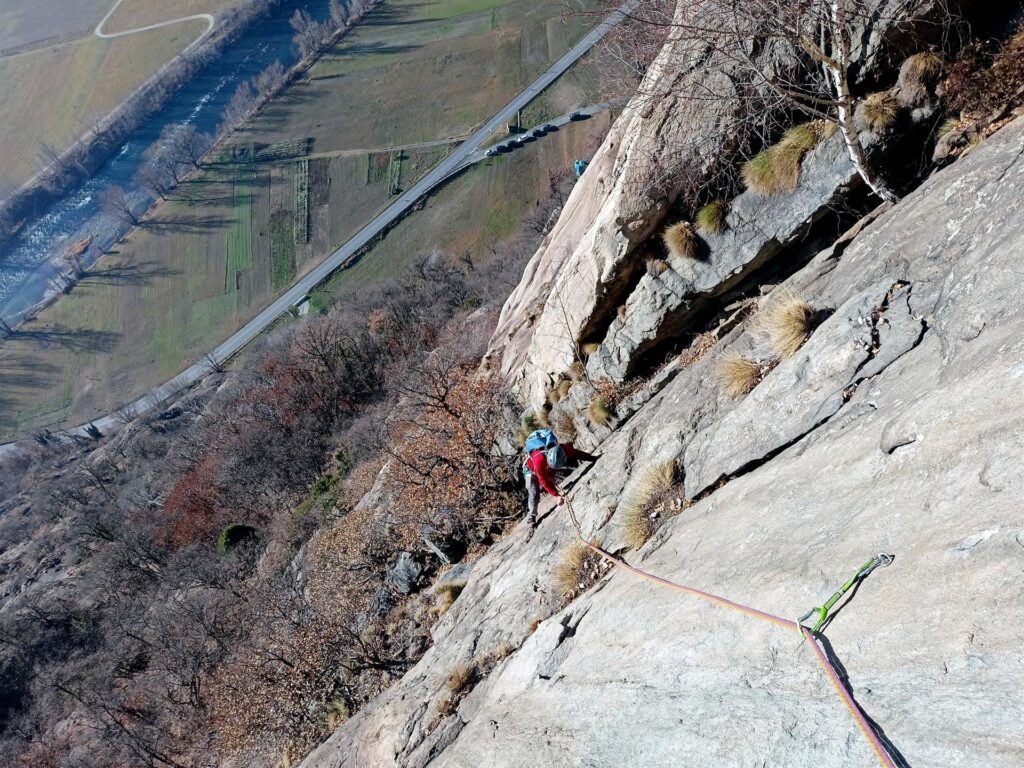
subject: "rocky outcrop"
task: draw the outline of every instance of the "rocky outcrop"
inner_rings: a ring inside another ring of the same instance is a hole
[[[660,340],[677,335],[714,301],[786,249],[802,242],[815,222],[839,206],[859,180],[839,135],[835,134],[808,154],[801,172],[803,183],[792,191],[768,197],[747,191],[731,202],[725,231],[717,234],[703,234],[698,258],[681,258],[669,253],[666,258],[668,269],[661,273],[644,275],[626,300],[621,312],[612,321],[599,349],[587,362],[591,378],[607,377],[620,382],[630,375],[644,354]]]
[[[757,343],[746,321],[724,331],[713,350],[686,365],[674,361],[601,438],[601,460],[574,480],[570,497],[587,534],[620,551],[624,541],[619,503],[651,465],[675,460],[683,477],[685,508],[666,521],[643,549],[624,556],[643,569],[784,616],[797,616],[829,595],[876,551],[891,552],[896,560],[870,576],[825,631],[827,648],[848,676],[850,689],[901,763],[923,768],[956,765],[1016,766],[1024,762],[1024,654],[1018,638],[1024,615],[1020,577],[1024,556],[1024,477],[1018,456],[1024,428],[1020,394],[1024,348],[1022,194],[1024,190],[1024,121],[1018,119],[889,210],[881,209],[843,240],[815,256],[782,284],[828,314],[797,353],[781,362],[743,399],[722,395],[713,371],[725,351],[748,351]],[[474,563],[464,590],[434,631],[434,645],[415,668],[358,714],[306,759],[304,768],[399,766],[677,766],[868,766],[877,762],[805,646],[778,628],[614,572],[567,606],[554,593],[551,573],[572,533],[563,511],[546,509],[533,536],[522,526]],[[450,669],[471,661],[489,671],[449,714],[440,705]]]
[[[553,372],[563,371],[578,357],[574,341],[598,326],[628,290],[638,269],[633,253],[656,231],[690,182],[705,177],[756,126],[743,111],[728,55],[715,52],[712,46],[692,44],[673,32],[625,113],[603,143],[566,205],[564,214],[528,266],[523,282],[507,301],[492,339],[490,363],[532,399],[539,402]],[[794,59],[773,46],[761,53],[766,74],[788,71]],[[706,96],[702,99],[687,98],[695,88]],[[681,4],[676,13],[687,12]]]
[[[679,286],[657,286],[642,276],[644,246],[682,203],[693,204],[697,189],[758,132],[765,133],[780,114],[768,106],[753,110],[740,94],[745,87],[734,52],[687,40],[676,29],[651,67],[640,90],[598,152],[565,206],[565,212],[527,267],[523,282],[507,301],[494,334],[488,363],[536,406],[555,378],[581,357],[578,340],[601,341],[610,325],[615,337],[602,353],[601,370],[617,380],[630,366],[614,348],[629,344],[641,351],[660,333],[670,337],[700,303],[700,287],[689,293],[690,284],[703,285],[718,276],[690,264],[680,267]],[[733,229],[708,249],[724,266],[755,267],[829,211],[836,195],[854,176],[837,150],[838,138],[809,161],[832,166],[819,168],[823,175],[786,199],[770,200],[741,196]],[[855,79],[872,80],[889,68],[894,39],[906,44],[908,35],[922,45],[937,27],[893,23],[892,9],[877,11],[873,28],[856,33]],[[903,120],[922,122],[932,114],[932,83],[912,82],[905,76],[894,90],[905,100]],[[796,64],[785,45],[750,46],[766,81],[787,74]],[[867,133],[862,139],[874,153],[885,150],[884,138]],[[719,21],[706,18],[699,22],[707,36]],[[693,11],[687,4],[678,4],[678,15]],[[922,11],[939,7],[928,2],[919,4]],[[617,309],[625,305],[626,318],[616,318]],[[784,108],[766,94],[765,104]],[[639,281],[641,293],[629,300]],[[742,280],[745,268],[731,277]],[[713,6],[700,6],[702,14]]]

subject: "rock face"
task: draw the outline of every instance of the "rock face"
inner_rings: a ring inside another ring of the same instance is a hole
[[[726,228],[722,233],[702,235],[700,247],[707,255],[685,259],[670,254],[667,258],[668,269],[657,275],[645,274],[626,300],[622,313],[613,320],[598,352],[588,360],[588,370],[592,378],[608,377],[620,382],[633,372],[632,367],[658,340],[684,329],[709,301],[725,293],[788,246],[801,240],[817,220],[839,205],[859,179],[837,133],[810,152],[803,163],[802,176],[805,182],[791,192],[769,197],[746,191],[731,202]]]
[[[792,194],[770,199],[741,194],[727,234],[709,239],[710,250],[721,257],[710,271],[695,265],[675,265],[678,285],[656,284],[655,279],[640,278],[640,291],[631,293],[644,264],[644,245],[660,230],[686,196],[694,196],[695,179],[705,180],[721,162],[788,110],[765,92],[763,109],[752,110],[740,95],[748,78],[727,46],[688,41],[674,31],[649,69],[640,90],[604,142],[566,204],[563,215],[527,267],[524,279],[505,305],[491,342],[488,362],[528,400],[539,405],[553,379],[580,357],[577,340],[607,341],[596,370],[618,381],[627,374],[625,358],[634,359],[632,348],[641,353],[658,334],[671,333],[701,307],[702,290],[724,276],[714,272],[721,267],[735,270],[715,289],[723,291],[805,232],[807,227],[826,213],[856,177],[836,138],[814,154],[808,183]],[[890,22],[895,16],[886,2],[872,2],[875,26],[857,31],[854,69],[859,77],[872,80],[889,64],[890,44],[909,35],[923,44],[934,29]],[[751,43],[750,48],[764,81],[786,78],[797,63],[786,45]],[[725,13],[722,17],[695,20],[707,36],[729,23],[728,6],[677,4],[679,27],[688,13]],[[911,122],[923,121],[931,114],[922,100],[933,92],[918,82]],[[866,133],[862,141],[876,152],[885,138]],[[968,0],[948,4],[953,10],[972,5]],[[914,7],[935,10],[937,3],[921,2]],[[615,312],[622,306],[625,313],[616,321]]]
[[[847,675],[852,693],[887,741],[898,764],[939,768],[955,765],[1018,766],[1024,763],[1024,587],[1024,475],[1019,454],[1024,435],[1024,265],[1024,120],[1016,120],[965,157],[810,261],[783,284],[829,315],[795,354],[781,362],[746,396],[735,401],[720,392],[713,372],[724,351],[748,352],[756,343],[746,322],[727,331],[709,353],[657,380],[600,445],[601,460],[577,477],[569,496],[587,534],[620,551],[625,542],[618,502],[640,483],[647,466],[677,461],[690,505],[666,521],[642,550],[624,554],[638,568],[780,615],[795,617],[824,600],[875,552],[893,553],[894,563],[871,573],[825,631],[826,647]],[[542,507],[542,522],[532,537],[523,525],[474,563],[463,592],[435,629],[433,646],[416,666],[304,760],[303,768],[590,766],[870,766],[878,763],[806,647],[784,630],[615,571],[567,606],[554,592],[552,572],[573,535],[563,510]],[[450,669],[469,661],[490,669],[449,715],[438,713]],[[548,287],[573,279],[539,262],[515,299],[521,307],[549,296]],[[568,204],[596,215],[595,182],[583,183]],[[539,321],[516,344],[546,329]]]

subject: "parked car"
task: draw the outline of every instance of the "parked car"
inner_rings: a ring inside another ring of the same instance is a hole
[[[485,156],[489,157],[493,157],[499,155],[499,149],[496,147],[492,148],[486,149]]]
[[[548,123],[541,127],[547,133],[552,132],[558,130],[556,126],[552,124]]]
[[[531,135],[535,138],[539,138],[545,135],[545,130],[542,128],[538,128],[533,131]]]
[[[573,111],[569,116],[569,121],[577,121],[583,118],[583,114],[577,111]]]

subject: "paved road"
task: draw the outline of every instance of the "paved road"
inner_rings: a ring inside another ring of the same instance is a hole
[[[207,375],[211,369],[210,360],[224,361],[231,358],[334,272],[348,263],[365,246],[399,219],[424,196],[441,183],[482,157],[481,144],[505,125],[521,109],[565,72],[611,30],[639,0],[630,0],[614,12],[473,134],[437,166],[398,198],[347,242],[198,363],[192,365],[172,380],[146,393],[128,407],[139,414],[159,404]],[[104,432],[119,425],[119,418],[113,414],[89,422]],[[84,435],[87,424],[67,430],[72,434]],[[0,447],[0,456],[19,444],[9,443]],[[590,114],[604,105],[580,112]],[[567,122],[567,117],[552,122],[556,124]]]
[[[102,28],[124,0],[117,0],[103,18],[97,25],[94,31],[95,36],[104,39],[114,38],[160,28],[193,20],[201,20],[207,23],[206,29],[183,50],[188,51],[207,35],[213,28],[215,24],[215,18],[210,14],[198,14],[187,16],[113,33],[105,33]]]

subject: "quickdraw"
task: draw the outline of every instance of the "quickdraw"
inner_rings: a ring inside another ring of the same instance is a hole
[[[878,567],[888,566],[893,560],[893,556],[885,553],[879,553],[860,568],[855,575],[840,587],[822,606],[812,608],[797,620],[797,624],[804,628],[804,622],[817,613],[817,622],[809,629],[812,634],[817,634],[829,619],[829,611],[852,587],[865,578]]]
[[[815,629],[820,627],[828,616],[828,612],[849,589],[878,567],[888,565],[894,559],[891,555],[879,554],[866,563],[823,607],[813,609],[798,621],[777,616],[692,587],[686,586],[654,575],[633,566],[585,538],[570,501],[566,498],[566,508],[576,534],[585,546],[618,567],[654,583],[745,614],[752,617],[799,633],[813,649],[816,659],[883,768],[898,768],[892,756],[850,693],[841,677],[818,643],[816,635],[801,622],[818,611],[820,620]]]

